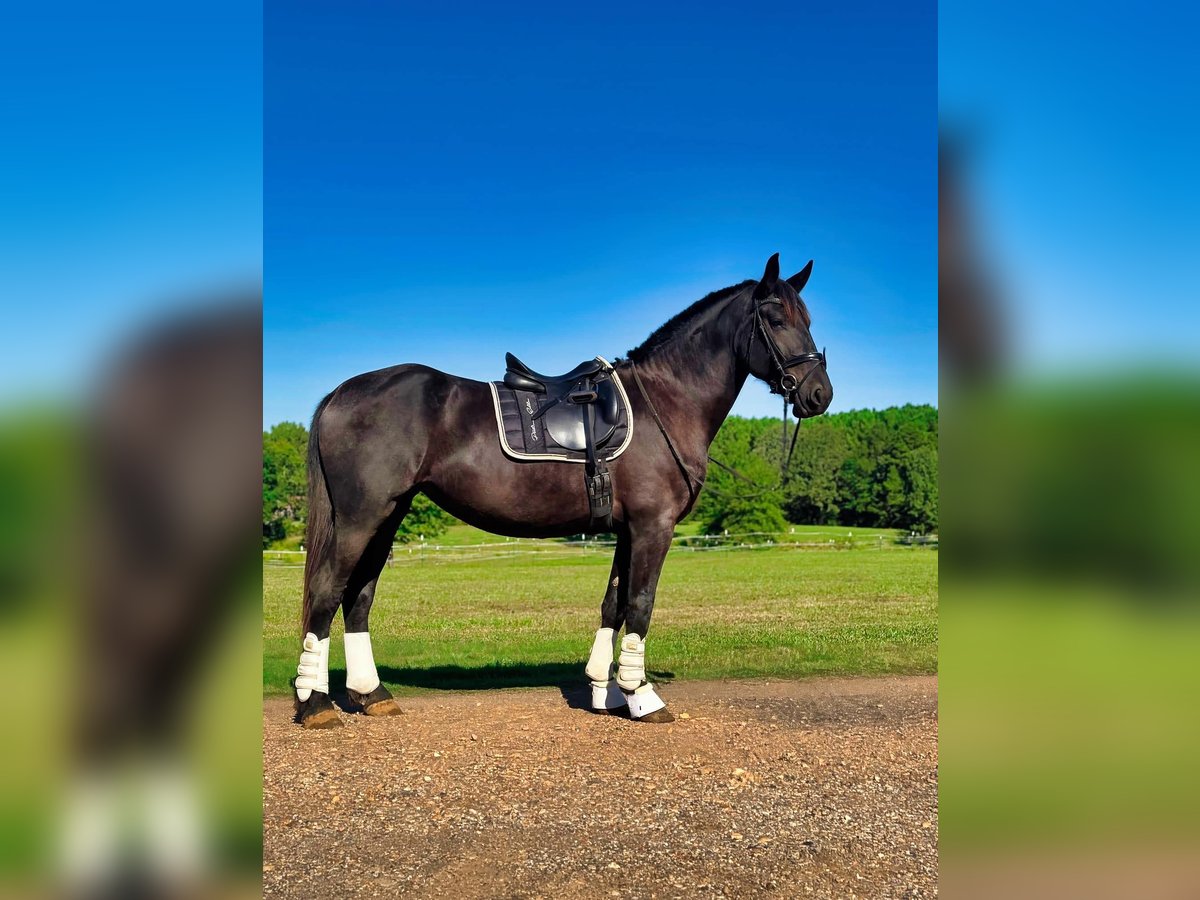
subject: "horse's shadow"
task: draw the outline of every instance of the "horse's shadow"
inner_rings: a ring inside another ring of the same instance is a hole
[[[583,673],[581,663],[493,664],[474,667],[447,665],[423,667],[378,666],[378,673],[385,685],[433,690],[460,691],[491,690],[509,688],[557,687],[571,709],[590,709],[590,687]],[[345,670],[331,668],[329,672],[331,697],[343,710],[349,711],[357,708],[349,699],[345,689]],[[668,683],[676,676],[670,671],[650,671],[650,675],[659,683]]]

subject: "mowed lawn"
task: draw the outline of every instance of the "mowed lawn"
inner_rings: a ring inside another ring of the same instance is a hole
[[[647,650],[647,668],[658,680],[936,672],[937,662],[937,616],[938,552],[925,547],[877,550],[808,550],[769,549],[708,552],[672,551],[663,570]],[[381,678],[394,692],[552,685],[579,682],[596,627],[611,560],[595,553],[576,558],[523,556],[475,561],[406,563],[384,570],[371,617],[372,640]],[[288,692],[300,648],[299,621],[302,569],[264,564],[264,690],[268,693]],[[338,690],[345,679],[341,615],[337,614],[331,644],[331,686]]]

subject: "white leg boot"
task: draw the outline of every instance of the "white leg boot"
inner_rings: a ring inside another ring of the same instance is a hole
[[[374,660],[369,632],[352,633],[347,631],[344,636],[347,669],[346,688],[367,696],[381,684]]]
[[[329,697],[328,665],[329,655],[329,637],[320,640],[311,632],[305,635],[296,678],[294,683],[300,724],[306,728],[332,728],[342,726],[337,712]]]
[[[328,671],[329,647],[329,637],[319,640],[311,631],[304,638],[295,684],[298,699],[302,702],[307,701],[314,691],[329,694]]]
[[[114,882],[120,869],[122,844],[121,833],[124,822],[121,789],[114,774],[75,776],[76,780],[67,796],[58,838],[57,876],[65,896],[85,896],[94,895]]]
[[[155,767],[145,775],[142,785],[143,823],[149,867],[161,877],[166,885],[183,893],[202,884],[210,863],[200,790],[193,772],[166,763]]]
[[[624,696],[613,680],[615,665],[613,658],[617,640],[616,631],[611,628],[600,628],[596,633],[588,664],[584,669],[591,682],[592,692],[592,707],[594,711],[607,712],[624,707],[626,703]]]
[[[374,662],[370,636],[368,632],[346,632],[345,637],[347,672],[346,684],[351,701],[361,705],[363,714],[374,717],[400,715],[402,711],[387,689],[383,687]]]
[[[644,667],[645,643],[638,634],[627,634],[621,643],[621,650],[616,678],[616,682],[625,695],[632,719],[642,719],[663,711],[650,720],[656,722],[665,722],[672,721],[673,717],[665,711],[665,704],[657,694],[653,685],[646,680]]]

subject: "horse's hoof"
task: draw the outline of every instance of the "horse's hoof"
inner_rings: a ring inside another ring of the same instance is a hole
[[[375,717],[385,717],[402,715],[403,711],[384,686],[381,684],[368,694],[363,694],[348,688],[346,692],[352,701],[359,706],[365,715]]]
[[[635,720],[639,722],[645,722],[655,724],[669,723],[675,721],[675,718],[667,709],[663,708],[647,714]]]
[[[365,715],[375,717],[383,717],[404,715],[403,711],[395,700],[389,699],[366,706],[362,709]]]
[[[343,727],[343,723],[335,710],[330,709],[316,712],[301,718],[300,723],[304,728],[309,729],[323,730]]]
[[[303,701],[296,698],[296,708],[295,721],[306,729],[329,729],[342,727],[342,722],[335,707],[327,694],[314,691],[307,700]]]

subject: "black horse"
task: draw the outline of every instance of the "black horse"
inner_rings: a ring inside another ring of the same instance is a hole
[[[417,493],[423,493],[444,509],[480,529],[515,537],[559,537],[588,531],[591,510],[576,466],[553,462],[517,462],[501,452],[488,385],[410,363],[364,374],[346,381],[320,402],[313,417],[308,454],[309,510],[303,605],[303,649],[296,686],[297,720],[306,727],[331,727],[341,723],[328,695],[328,642],[332,619],[340,604],[345,619],[348,694],[369,715],[386,715],[400,712],[376,673],[367,630],[375,588],[398,527]],[[769,259],[763,276],[710,294],[667,322],[614,367],[628,393],[636,427],[625,453],[610,463],[616,552],[587,673],[593,682],[593,707],[602,711],[628,704],[633,719],[655,722],[672,718],[644,676],[644,647],[659,577],[676,525],[692,508],[706,473],[708,449],[749,374],[758,377],[787,398],[798,419],[822,414],[832,400],[832,388],[810,332],[811,317],[799,294],[810,276],[812,261],[790,279],[779,279],[778,253]],[[612,659],[621,627],[625,626],[618,668]]]

